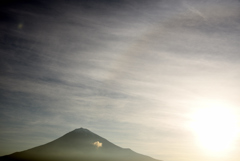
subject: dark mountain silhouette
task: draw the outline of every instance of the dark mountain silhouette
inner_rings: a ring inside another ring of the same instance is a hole
[[[0,161],[157,161],[157,160],[147,156],[139,154],[129,149],[122,148],[95,134],[88,130],[83,128],[80,128],[68,133],[61,137],[55,140],[44,145],[39,146],[25,151],[15,153],[1,157],[0,156]]]

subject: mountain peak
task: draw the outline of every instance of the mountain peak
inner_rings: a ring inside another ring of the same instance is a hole
[[[96,134],[85,128],[81,128],[83,127],[79,128],[78,128],[70,132],[63,136],[64,137],[71,137],[68,139],[72,138],[71,141],[73,138],[77,139],[82,138],[86,138],[84,139],[89,138],[87,139],[93,138],[91,139],[96,138],[102,138]]]
[[[73,132],[80,133],[93,133],[87,129],[80,127],[82,128],[78,128],[73,131]]]

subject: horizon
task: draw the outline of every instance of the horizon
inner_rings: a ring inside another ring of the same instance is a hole
[[[214,161],[237,161],[239,157],[240,143],[240,67],[239,63],[240,59],[240,23],[239,19],[240,11],[240,0],[148,0],[52,0],[47,2],[38,0],[12,0],[0,2],[0,133],[0,157],[18,151],[22,151],[49,142],[78,127],[85,127],[100,136],[109,140],[120,147],[132,149],[137,152],[160,160],[171,161],[209,160]]]

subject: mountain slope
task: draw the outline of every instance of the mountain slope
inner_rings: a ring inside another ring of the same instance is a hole
[[[0,161],[57,161],[55,160],[62,161],[158,161],[154,159],[137,153],[129,149],[125,149],[118,146],[84,128],[80,128],[68,133],[61,137],[55,140],[44,145],[39,146],[25,151],[19,152],[6,156],[0,157]]]

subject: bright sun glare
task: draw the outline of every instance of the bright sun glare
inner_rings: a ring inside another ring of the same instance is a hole
[[[239,132],[238,122],[236,114],[232,111],[229,107],[219,103],[213,102],[205,102],[205,105],[194,113],[193,116],[193,121],[191,125],[191,127],[196,135],[198,140],[199,145],[205,150],[210,153],[213,154],[225,153],[232,149],[234,145],[233,145],[238,136]]]

